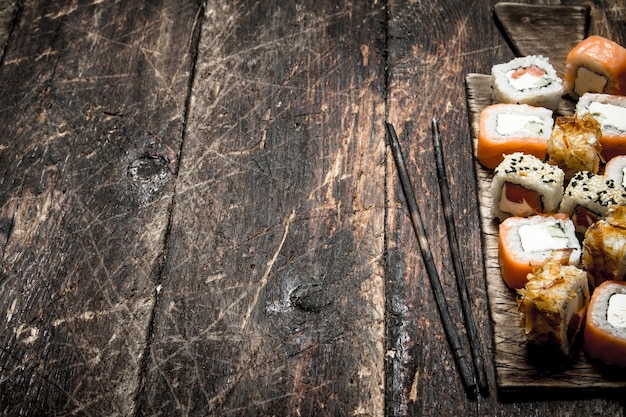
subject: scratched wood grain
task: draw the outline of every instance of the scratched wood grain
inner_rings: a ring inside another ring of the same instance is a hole
[[[453,316],[458,327],[462,328],[462,320],[449,252],[437,181],[430,120],[437,116],[441,127],[442,143],[450,185],[463,262],[470,286],[470,297],[473,301],[489,371],[491,376],[490,331],[485,285],[481,275],[479,221],[476,211],[477,204],[474,193],[467,191],[475,188],[471,152],[464,135],[465,109],[461,97],[464,68],[480,63],[478,58],[503,54],[496,42],[489,14],[490,4],[476,5],[461,1],[405,2],[391,2],[390,17],[388,114],[391,122],[396,126],[413,176],[418,202]],[[393,162],[389,156],[387,180],[390,188],[387,229],[389,233],[388,296],[391,307],[388,323],[388,350],[391,354],[388,377],[389,415],[481,415],[501,412],[488,400],[476,402],[465,395],[450,351],[406,209]],[[463,343],[467,352],[470,345]]]
[[[465,396],[447,343],[410,224],[392,162],[389,157],[388,183],[391,190],[387,229],[389,234],[387,281],[388,285],[388,351],[393,353],[388,374],[388,410],[390,415],[585,415],[600,411],[610,415],[623,415],[623,404],[605,393],[588,395],[579,392],[575,399],[555,390],[547,394],[537,389],[511,394],[499,390],[493,353],[501,341],[497,333],[494,340],[493,311],[498,309],[498,300],[493,298],[484,276],[494,268],[488,252],[483,259],[483,242],[489,252],[491,235],[482,233],[481,213],[488,209],[481,173],[475,166],[472,137],[465,99],[465,74],[476,72],[488,74],[492,64],[511,60],[513,54],[493,19],[493,2],[467,4],[461,1],[433,2],[392,2],[390,11],[389,74],[389,117],[396,126],[407,153],[432,246],[440,249],[435,254],[454,316],[462,324],[451,265],[447,257],[444,220],[441,214],[430,128],[430,118],[439,117],[446,159],[466,270],[472,284],[470,290],[489,367],[491,396],[474,401]],[[428,27],[428,36],[423,35],[422,27]]]
[[[154,318],[154,332],[148,353],[147,371],[140,403],[141,415],[182,415],[204,413],[223,416],[234,415],[382,415],[384,406],[384,296],[383,292],[384,196],[384,73],[383,69],[384,9],[374,2],[315,1],[207,2],[191,104],[160,296]]]
[[[7,42],[14,23],[18,8],[17,0],[0,0],[0,61],[1,63],[5,47]]]
[[[10,35],[0,70],[0,312],[0,414],[8,416],[27,415],[133,415],[151,313],[156,295],[156,279],[162,260],[173,186],[173,170],[181,138],[187,88],[192,66],[191,48],[199,6],[196,1],[159,2],[89,1],[54,2],[32,0],[19,2],[18,20]]]
[[[487,73],[491,63],[513,57],[492,19],[493,0],[398,0],[366,2],[194,1],[165,2],[0,0],[0,129],[0,415],[316,415],[467,415],[472,416],[623,415],[624,400],[607,394],[543,395],[543,391],[507,396],[496,391],[493,330],[483,266],[480,204],[463,85],[467,73]],[[407,155],[433,245],[456,322],[462,322],[449,266],[429,129],[432,115],[440,119],[461,244],[490,375],[491,396],[474,399],[464,396],[430,293],[391,158],[385,150],[384,119],[394,122]],[[591,32],[615,35],[624,43],[624,9],[612,0],[593,0]]]
[[[460,329],[463,322],[449,253],[437,179],[431,132],[431,118],[439,119],[443,149],[450,186],[463,262],[470,286],[470,295],[478,324],[490,378],[492,374],[491,339],[486,292],[482,275],[479,226],[471,152],[465,131],[466,115],[462,99],[463,73],[483,60],[503,55],[506,51],[497,38],[490,16],[491,5],[486,2],[470,4],[462,1],[395,2],[390,3],[388,115],[398,132],[405,153],[422,215],[453,318]],[[477,401],[465,394],[449,348],[407,212],[393,161],[389,155],[387,177],[389,193],[387,221],[388,239],[387,285],[388,303],[387,349],[389,353],[388,392],[388,415],[496,415],[504,412],[488,398]],[[465,341],[464,346],[469,353],[469,345]]]

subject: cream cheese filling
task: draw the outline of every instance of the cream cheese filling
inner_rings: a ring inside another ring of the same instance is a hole
[[[534,135],[538,135],[542,133],[544,126],[544,122],[540,117],[531,115],[508,114],[504,113],[497,115],[497,131],[499,135],[506,136],[518,133],[529,133]]]
[[[614,327],[626,328],[626,294],[613,294],[609,299],[608,307],[607,312],[607,320],[610,325]]]
[[[612,104],[606,103],[592,102],[588,107],[590,112],[600,123],[602,129],[613,128],[622,131],[626,131],[626,108]]]
[[[527,252],[536,251],[550,251],[568,248],[568,237],[562,227],[557,222],[551,222],[547,223],[522,225],[518,231],[521,241],[522,249]]]
[[[527,89],[538,88],[543,87],[551,83],[545,75],[539,76],[533,75],[529,73],[525,73],[519,77],[515,78],[511,75],[516,71],[512,70],[507,73],[508,80],[511,86],[515,89],[521,91]]]
[[[578,68],[578,69],[574,87],[574,92],[580,96],[581,96],[586,92],[602,93],[608,81],[606,77],[600,74],[594,72],[582,66]]]

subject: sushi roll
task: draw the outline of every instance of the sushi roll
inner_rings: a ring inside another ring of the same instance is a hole
[[[604,172],[604,176],[608,178],[613,179],[616,183],[621,185],[626,188],[626,155],[620,155],[612,158],[606,163]]]
[[[562,116],[557,118],[550,138],[547,145],[548,163],[559,166],[564,172],[566,182],[577,172],[582,171],[598,172],[602,161],[600,140],[601,130],[599,123],[591,115],[587,114],[580,117],[572,116]]]
[[[480,115],[477,148],[477,156],[481,164],[489,169],[493,169],[504,160],[504,155],[519,152],[533,155],[542,160],[546,158],[547,142],[550,138],[554,121],[552,117],[552,110],[540,107],[535,107],[523,104],[495,104],[484,108]]]
[[[564,92],[562,82],[547,58],[540,55],[534,55],[516,58],[506,63],[492,66],[493,88],[496,101],[501,103],[524,104],[555,110],[559,105]]]
[[[614,42],[600,36],[594,35],[583,40],[571,50],[566,59],[566,72],[563,86],[567,94],[577,98],[588,92],[621,95],[626,95],[626,49]]]
[[[599,220],[589,227],[584,236],[582,261],[583,265],[590,275],[591,284],[595,287],[608,280],[617,281],[626,281],[626,206],[621,205],[612,207],[607,214],[606,219]]]
[[[572,351],[572,346],[581,332],[585,319],[587,308],[590,301],[590,293],[587,275],[585,271],[575,266],[563,265],[557,260],[549,259],[531,274],[524,288],[517,291],[518,295],[517,301],[519,310],[521,314],[521,324],[525,334],[527,342],[532,345],[556,347],[563,355],[568,356]]]
[[[528,217],[510,217],[506,219],[499,225],[498,246],[498,257],[502,278],[508,287],[514,289],[522,288],[526,284],[528,275],[537,267],[552,257],[558,256],[562,263],[576,266],[580,263],[581,247],[575,233],[574,226],[568,216],[560,214],[539,215]]]
[[[602,175],[597,175],[590,172],[582,171],[575,174],[565,189],[562,200],[560,204],[559,211],[570,216],[575,225],[577,232],[584,234],[588,227],[606,215],[610,207],[617,204],[626,204],[626,190],[620,185],[615,183],[615,181]]]
[[[626,368],[626,282],[607,281],[594,289],[588,308],[585,325],[583,350],[591,357],[599,360],[609,365],[617,365]]]
[[[490,190],[493,201],[492,214],[500,220],[513,216],[524,217],[537,214],[554,212],[557,210],[563,194],[564,173],[560,168],[546,163],[532,155],[517,152],[506,156],[503,161],[494,169],[494,175]]]
[[[581,116],[585,114],[590,114],[600,123],[601,133],[600,142],[602,149],[602,155],[607,161],[615,156],[626,154],[626,96],[620,96],[604,94],[589,93],[585,93],[579,100],[576,107],[576,115]]]

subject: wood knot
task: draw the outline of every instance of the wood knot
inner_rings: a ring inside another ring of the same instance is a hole
[[[160,158],[148,155],[142,155],[130,163],[128,167],[128,175],[133,181],[140,182],[161,182],[165,180],[169,174],[165,168],[163,162]]]
[[[176,173],[177,164],[175,152],[168,146],[156,138],[151,137],[146,140],[138,156],[128,165],[128,175],[132,180],[142,182],[162,180],[167,175],[167,171],[172,174]]]
[[[132,188],[135,192],[139,203],[146,203],[153,200],[157,196],[161,194],[166,184],[176,172],[177,166],[176,156],[173,150],[168,146],[155,137],[146,137],[138,145],[137,149],[131,151],[126,168],[126,175],[132,182],[134,186]]]
[[[306,312],[319,312],[332,303],[332,300],[325,288],[321,285],[316,283],[311,284],[302,284],[294,289],[290,296],[290,302],[297,308]]]

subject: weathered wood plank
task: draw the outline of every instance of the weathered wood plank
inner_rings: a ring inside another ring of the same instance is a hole
[[[388,112],[390,121],[396,126],[409,158],[409,165],[414,177],[414,185],[432,247],[439,248],[434,254],[453,316],[460,328],[463,323],[451,264],[448,255],[445,224],[441,207],[431,135],[431,119],[436,116],[440,123],[443,147],[465,269],[470,283],[470,293],[480,331],[490,378],[492,374],[491,339],[486,294],[482,273],[479,226],[475,193],[466,191],[474,189],[473,164],[468,138],[463,133],[467,123],[463,98],[463,73],[484,60],[507,53],[506,46],[498,43],[497,28],[492,26],[490,5],[485,2],[472,4],[461,1],[430,1],[424,2],[394,1],[390,3],[389,40],[389,73]],[[388,350],[393,353],[390,365],[388,400],[388,415],[490,415],[490,400],[472,401],[465,394],[446,339],[408,217],[395,170],[390,167],[387,177],[390,203],[388,210],[388,299],[393,301],[388,320]]]
[[[170,415],[208,413],[215,415],[383,415],[383,332],[384,153],[384,71],[383,67],[384,9],[374,2],[283,1],[243,2],[207,2],[186,141],[184,148],[162,291],[159,298],[141,407],[141,415]]]
[[[199,7],[196,1],[159,2],[91,1],[48,2],[31,0],[22,3],[18,21],[7,46],[0,72],[0,231],[2,258],[0,281],[0,413],[4,415],[133,415],[145,344],[164,247],[174,181],[175,156],[181,144],[187,92],[193,58],[191,53]]]
[[[386,2],[219,2],[165,2],[81,1],[49,2],[0,0],[0,49],[11,34],[0,68],[0,413],[4,415],[382,415],[623,415],[623,404],[601,393],[597,399],[540,394],[503,396],[495,391],[495,368],[488,360],[492,397],[473,400],[463,394],[420,259],[391,157],[385,158],[384,119],[387,114],[400,134],[418,189],[433,247],[445,248],[435,255],[458,323],[462,321],[447,255],[430,134],[430,117],[440,118],[463,252],[485,350],[490,353],[494,344],[483,272],[479,206],[463,85],[467,73],[488,73],[491,64],[513,57],[492,19],[494,1],[394,0]],[[624,10],[610,0],[592,3],[592,31],[625,43]],[[188,123],[186,98],[194,62],[193,46],[203,12],[205,21]],[[179,180],[174,180],[184,125],[187,129]]]
[[[2,58],[4,54],[4,49],[7,42],[15,20],[18,9],[18,5],[17,0],[0,0],[0,62],[2,62]]]
[[[444,219],[441,214],[429,120],[436,115],[440,121],[451,186],[455,201],[464,261],[473,283],[470,290],[487,353],[493,351],[494,343],[487,288],[484,277],[480,213],[481,194],[466,190],[477,190],[475,177],[467,173],[475,172],[472,141],[465,106],[465,76],[469,73],[489,74],[492,65],[514,57],[493,20],[492,13],[494,2],[469,3],[461,1],[438,1],[416,2],[395,1],[390,3],[389,84],[388,114],[404,141],[405,151],[409,153],[418,194],[422,196],[422,213],[433,213],[425,220],[433,247],[447,248]],[[608,414],[623,415],[622,405],[601,393],[598,398],[580,398],[563,402],[561,393],[552,393],[552,397],[534,391],[532,395],[504,397],[497,390],[493,357],[488,354],[491,396],[472,400],[464,395],[431,293],[403,201],[395,171],[389,168],[388,175],[389,189],[396,192],[390,195],[387,229],[389,234],[388,290],[387,297],[391,306],[388,322],[388,349],[394,353],[390,366],[387,403],[389,415],[523,415],[534,416],[568,414],[586,415],[601,409]],[[448,285],[446,291],[459,323],[462,323],[456,295],[452,267],[446,258],[447,250],[434,254]]]

